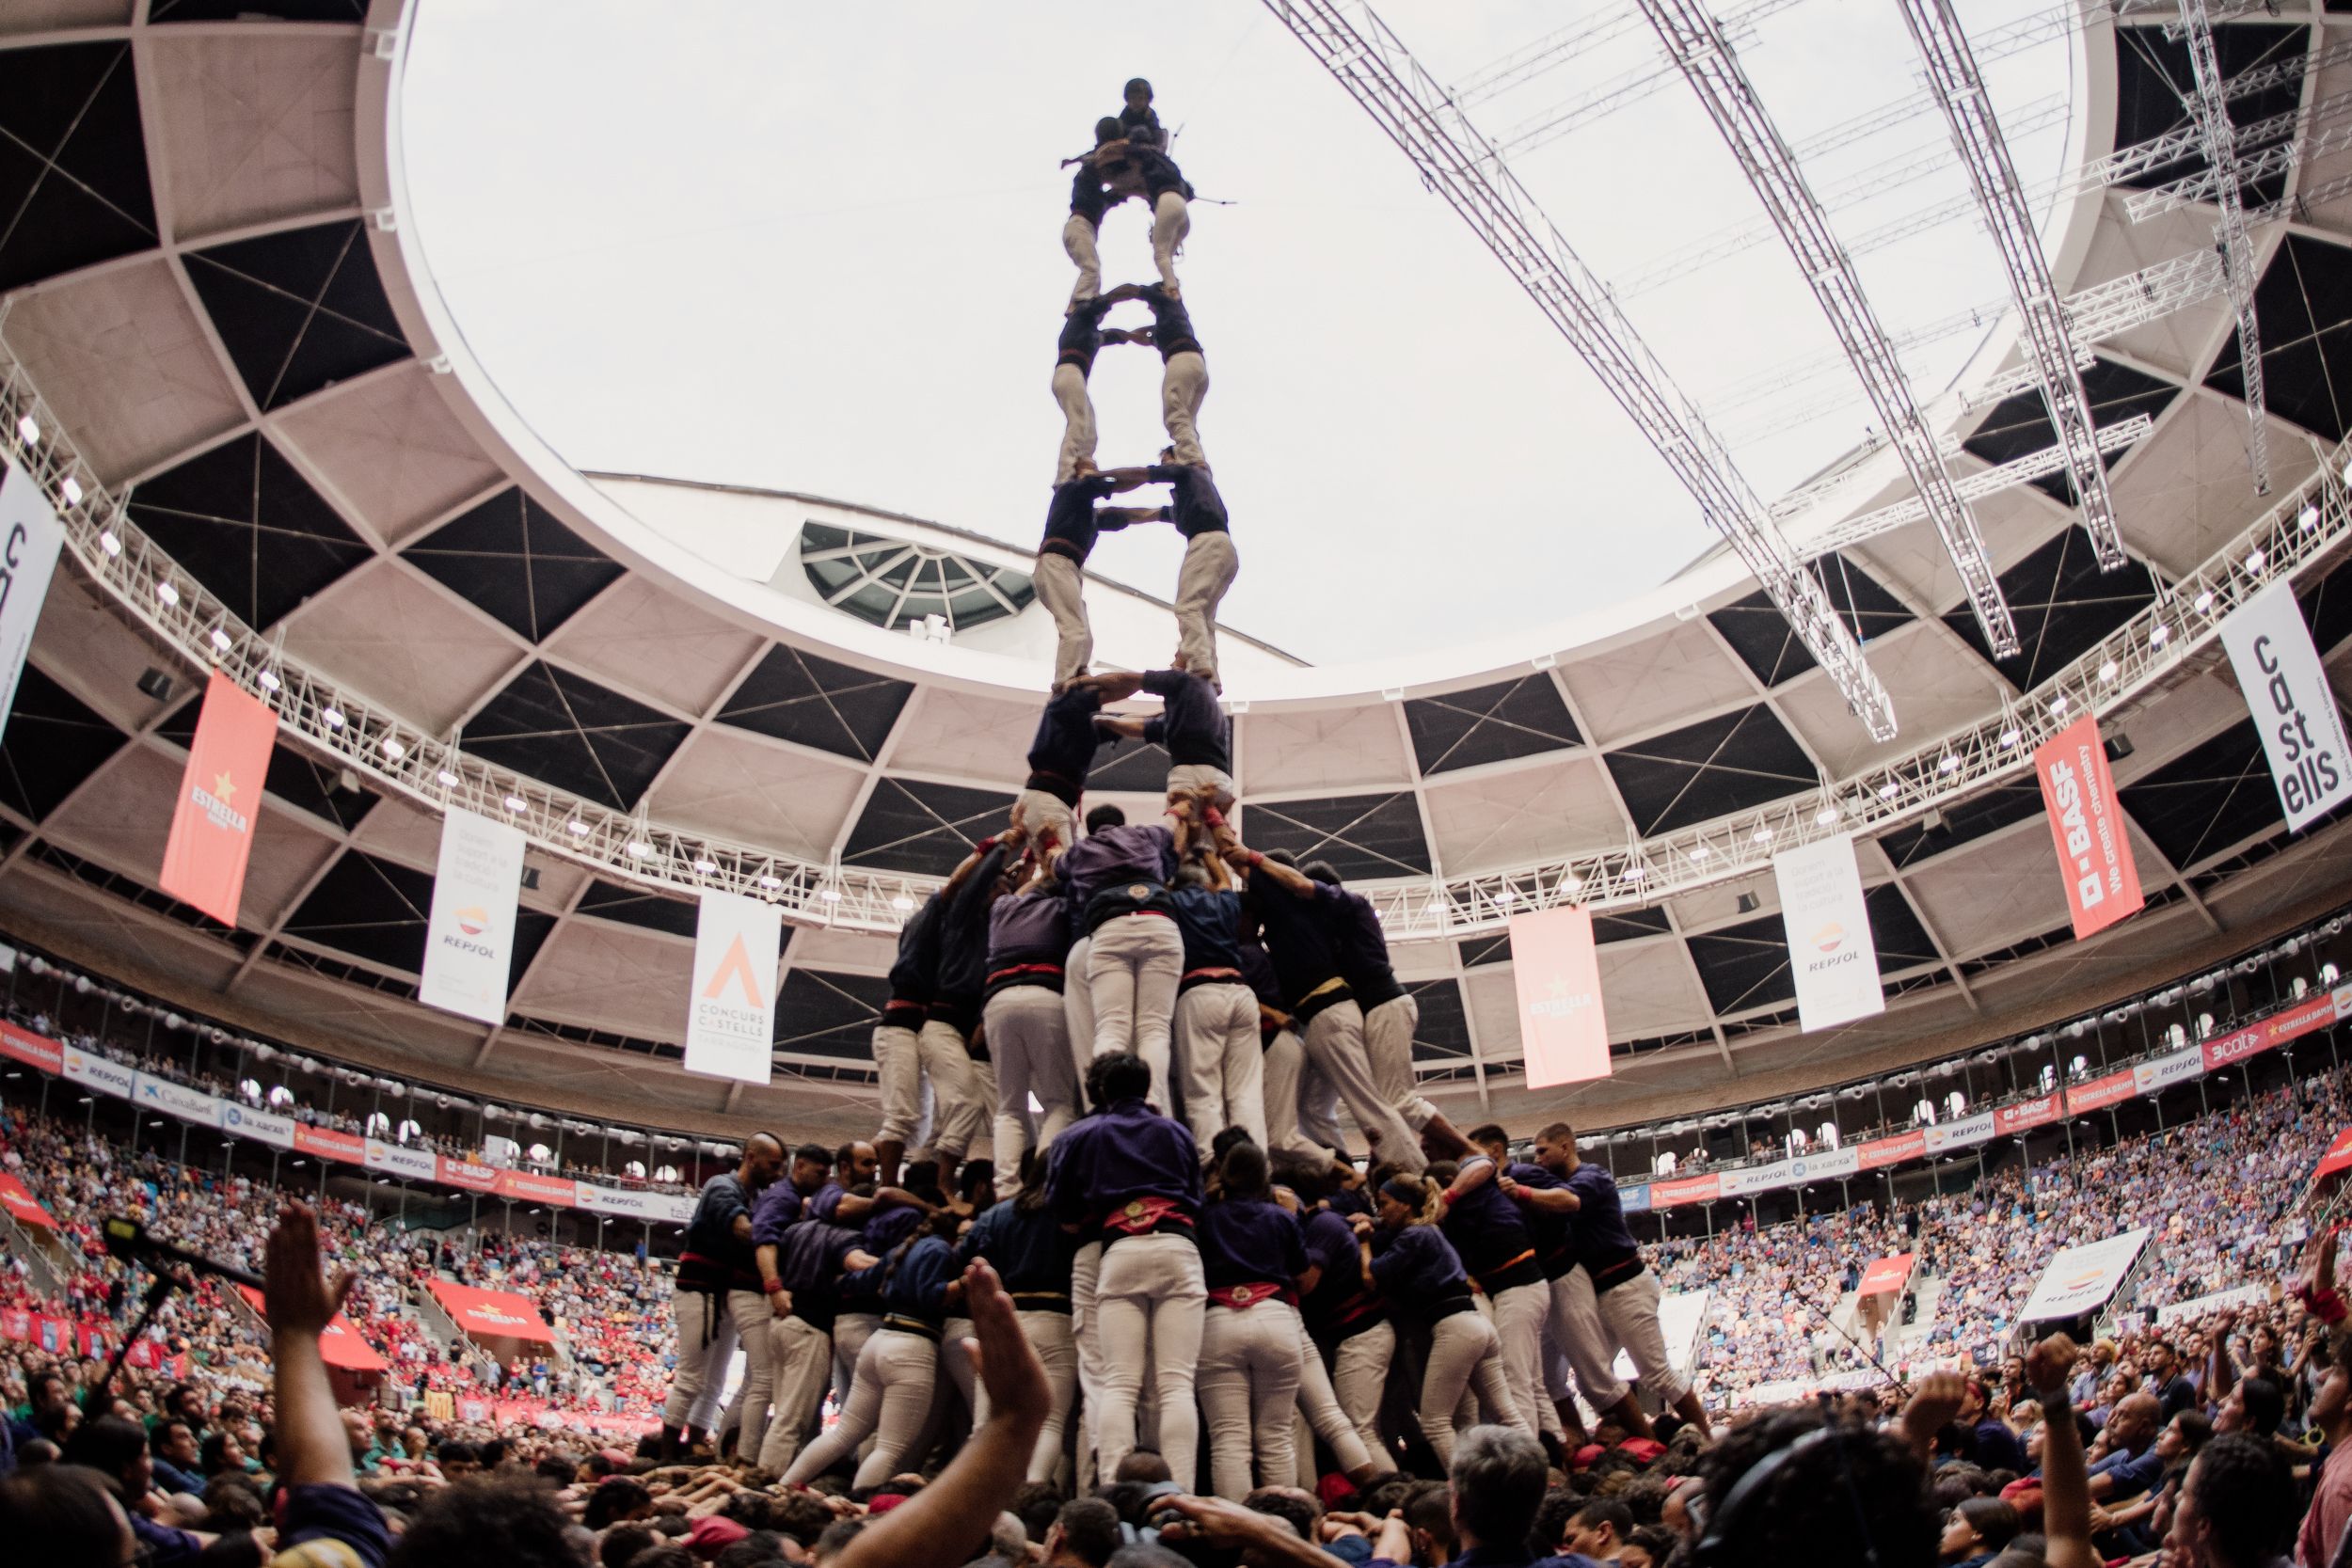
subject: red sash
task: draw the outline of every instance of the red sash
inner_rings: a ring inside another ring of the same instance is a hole
[[[1207,1294],[1209,1305],[1236,1309],[1244,1309],[1268,1300],[1279,1299],[1288,1300],[1291,1294],[1288,1289],[1269,1282],[1256,1281],[1209,1289]]]
[[[1152,1233],[1165,1221],[1189,1226],[1194,1222],[1184,1212],[1178,1200],[1165,1197],[1146,1197],[1133,1200],[1106,1215],[1102,1222],[1104,1230],[1129,1236]]]

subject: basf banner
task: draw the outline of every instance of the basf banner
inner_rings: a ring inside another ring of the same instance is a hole
[[[0,475],[0,728],[5,726],[62,544],[63,530],[46,498],[28,473],[10,459]]]
[[[521,829],[453,807],[446,812],[440,843],[419,997],[424,1003],[494,1026],[504,1021],[526,838]]]
[[[2153,1231],[2140,1227],[2090,1243],[2060,1250],[2045,1269],[2019,1318],[2026,1323],[2071,1318],[2093,1311],[2106,1303],[2130,1271]]]
[[[1884,1003],[1874,944],[1851,835],[1840,835],[1775,855],[1772,862],[1803,1031],[1812,1032],[1883,1012]]]
[[[2352,763],[2339,709],[2290,582],[2282,579],[2253,597],[2222,622],[2219,630],[2239,686],[2253,717],[2290,830],[2299,830],[2352,795]]]
[[[1529,1087],[1537,1088],[1610,1077],[1612,1069],[1590,911],[1576,905],[1511,916],[1508,934]]]
[[[277,721],[271,709],[216,671],[208,685],[176,805],[160,880],[162,890],[231,927],[235,925],[268,762],[275,740]]]
[[[762,1085],[770,1084],[782,919],[778,907],[732,894],[708,890],[701,895],[692,985],[683,1066],[689,1071]]]
[[[2140,910],[2143,900],[2116,792],[2094,717],[2088,714],[2035,751],[2035,768],[2058,851],[2075,937],[2080,941]]]

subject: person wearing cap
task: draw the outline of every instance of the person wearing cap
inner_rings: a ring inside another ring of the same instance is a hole
[[[1051,1402],[1029,1463],[1028,1481],[1050,1481],[1061,1464],[1064,1433],[1077,1389],[1077,1350],[1073,1325],[1073,1280],[1078,1243],[1055,1219],[1046,1204],[1047,1148],[1031,1148],[1021,1154],[1014,1178],[1016,1191],[980,1213],[957,1243],[957,1263],[966,1269],[975,1259],[987,1261],[1001,1277],[1023,1332],[1041,1358],[1051,1392]],[[976,1429],[985,1425],[991,1414],[984,1378],[975,1397],[972,1419]]]
[[[1349,1217],[1358,1237],[1359,1277],[1366,1288],[1377,1291],[1396,1317],[1427,1328],[1430,1341],[1418,1407],[1422,1434],[1443,1464],[1452,1465],[1456,1412],[1466,1391],[1475,1391],[1489,1418],[1519,1425],[1516,1402],[1506,1381],[1496,1326],[1476,1309],[1463,1261],[1439,1229],[1440,1191],[1435,1182],[1416,1175],[1398,1174],[1384,1180],[1376,1194],[1377,1219],[1362,1213]]]
[[[1373,1082],[1365,1049],[1361,1013],[1343,975],[1330,914],[1336,904],[1335,892],[1302,874],[1279,852],[1263,853],[1244,846],[1220,816],[1209,820],[1216,847],[1229,865],[1240,867],[1289,1011],[1299,1028],[1306,1059],[1334,1089],[1375,1147],[1375,1158],[1414,1175],[1426,1161],[1410,1130]]]
[[[1135,482],[1114,479],[1100,472],[1082,471],[1067,482],[1055,484],[1032,575],[1036,593],[1056,624],[1057,640],[1053,686],[1058,690],[1085,672],[1091,658],[1093,642],[1083,596],[1084,566],[1100,533],[1152,517],[1156,509],[1099,507],[1096,503],[1106,497],[1135,487]]]
[[[1019,890],[996,900],[989,913],[983,1029],[996,1074],[993,1133],[994,1197],[1009,1198],[1020,1187],[1020,1158],[1025,1149],[1047,1148],[1076,1117],[1079,1088],[1067,1024],[1065,963],[1070,945],[1069,911],[1051,863],[1041,855],[1026,863],[1027,879]],[[1034,1121],[1029,1103],[1032,1094],[1041,1108],[1041,1119]]]
[[[1490,1305],[1502,1349],[1507,1383],[1518,1418],[1531,1436],[1562,1438],[1563,1431],[1558,1413],[1546,1396],[1542,1368],[1542,1338],[1550,1310],[1551,1292],[1532,1237],[1517,1205],[1496,1187],[1497,1162],[1480,1151],[1453,1170],[1438,1167],[1430,1174],[1447,1183],[1440,1196],[1439,1226]]]
[[[1094,358],[1103,346],[1143,341],[1138,334],[1119,328],[1104,329],[1100,324],[1110,308],[1123,299],[1140,296],[1130,285],[1071,306],[1057,340],[1057,356],[1051,382],[1051,390],[1065,418],[1065,429],[1055,475],[1056,483],[1063,483],[1092,468],[1097,438],[1095,413],[1090,398],[1089,378]]]
[[[1155,1110],[1169,1106],[1168,1085],[1172,1048],[1172,1018],[1184,963],[1184,939],[1173,916],[1168,887],[1178,861],[1171,829],[1156,824],[1128,824],[1118,807],[1105,804],[1087,815],[1088,834],[1061,857],[1058,868],[1073,931],[1085,947],[1083,1017],[1090,1027],[1082,1036],[1073,1017],[1072,1050],[1087,1058],[1134,1051],[1152,1072],[1147,1095]],[[1070,962],[1078,965],[1075,945]]]
[[[1297,1472],[1292,1428],[1299,1388],[1301,1328],[1295,1307],[1298,1293],[1316,1283],[1295,1217],[1273,1199],[1266,1153],[1246,1138],[1232,1145],[1217,1164],[1219,1197],[1200,1212],[1199,1243],[1207,1291],[1198,1386],[1209,1438],[1212,1483],[1216,1494],[1241,1501],[1256,1484],[1289,1485]]]
[[[1231,809],[1235,798],[1231,768],[1231,721],[1222,710],[1215,684],[1205,676],[1181,667],[1146,672],[1135,677],[1136,688],[1163,699],[1163,712],[1148,719],[1123,715],[1098,714],[1093,721],[1099,734],[1119,738],[1133,738],[1166,747],[1170,762],[1165,790],[1171,806],[1184,798],[1198,797],[1218,811]]]
[[[1026,759],[1029,771],[1011,810],[1011,823],[1026,832],[1040,860],[1051,861],[1076,841],[1076,812],[1101,740],[1095,721],[1104,703],[1123,700],[1140,689],[1141,676],[1132,672],[1076,676],[1055,689],[1044,705]]]
[[[1181,1490],[1193,1490],[1200,1427],[1194,1384],[1200,1353],[1206,1286],[1196,1232],[1204,1192],[1197,1148],[1188,1131],[1146,1103],[1152,1071],[1138,1054],[1119,1053],[1098,1056],[1088,1068],[1087,1090],[1095,1113],[1073,1124],[1050,1149],[1046,1203],[1062,1227],[1084,1243],[1073,1270],[1073,1301],[1083,1378],[1101,1395],[1094,1418],[1098,1474],[1111,1477],[1136,1445],[1137,1410],[1143,1379],[1150,1375],[1159,1415],[1158,1450]]]
[[[876,1267],[881,1259],[863,1246],[859,1228],[811,1219],[787,1228],[774,1246],[761,1248],[762,1263],[773,1270],[769,1298],[782,1311],[771,1327],[775,1412],[756,1450],[757,1465],[771,1476],[785,1474],[816,1428],[833,1369],[834,1323],[840,1310],[842,1276]]]

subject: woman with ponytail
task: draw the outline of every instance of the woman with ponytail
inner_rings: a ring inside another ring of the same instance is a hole
[[[894,1475],[923,1432],[938,1377],[938,1352],[950,1301],[961,1297],[961,1282],[950,1243],[961,1219],[951,1210],[941,1210],[928,1217],[879,1264],[883,1322],[860,1351],[850,1399],[834,1426],[799,1452],[784,1478],[787,1482],[802,1483],[847,1459],[871,1433],[875,1446],[854,1474],[853,1487],[873,1487]]]
[[[1313,1282],[1295,1217],[1273,1200],[1266,1153],[1245,1135],[1226,1148],[1216,1168],[1221,1197],[1201,1211],[1199,1238],[1208,1295],[1197,1386],[1209,1434],[1213,1491],[1239,1502],[1253,1489],[1253,1453],[1263,1485],[1291,1485],[1297,1476],[1293,1415],[1299,1389],[1302,1330],[1295,1304],[1298,1292]]]
[[[1366,1215],[1350,1216],[1359,1237],[1360,1272],[1364,1284],[1379,1291],[1393,1317],[1426,1327],[1431,1339],[1418,1408],[1422,1431],[1443,1465],[1452,1463],[1456,1411],[1466,1391],[1474,1390],[1487,1418],[1516,1425],[1517,1410],[1506,1378],[1495,1325],[1476,1310],[1461,1259],[1438,1227],[1441,1188],[1420,1176],[1394,1174],[1379,1184],[1375,1196],[1377,1220]]]

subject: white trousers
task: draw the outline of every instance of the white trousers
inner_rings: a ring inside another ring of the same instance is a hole
[[[1188,349],[1168,356],[1164,362],[1162,393],[1164,422],[1176,463],[1200,465],[1207,463],[1197,430],[1197,417],[1209,387],[1209,376],[1202,355]]]
[[[1549,1338],[1565,1356],[1581,1396],[1597,1414],[1605,1412],[1622,1400],[1628,1389],[1613,1370],[1614,1347],[1607,1342],[1607,1333],[1599,1319],[1589,1276],[1581,1266],[1550,1283]]]
[[[756,1461],[767,1428],[773,1391],[772,1338],[770,1325],[775,1321],[768,1298],[759,1291],[730,1291],[725,1298],[729,1316],[745,1356],[745,1377],[728,1412],[738,1417],[738,1437],[734,1451],[745,1463]]]
[[[1417,999],[1407,991],[1363,1013],[1366,1051],[1375,1086],[1415,1133],[1419,1133],[1438,1113],[1434,1104],[1418,1093],[1412,1069],[1411,1047],[1420,1014]]]
[[[1505,1377],[1519,1422],[1531,1437],[1562,1432],[1558,1415],[1547,1397],[1543,1370],[1543,1336],[1551,1303],[1549,1282],[1539,1281],[1502,1290],[1487,1298],[1503,1359]]]
[[[1213,1488],[1216,1495],[1239,1502],[1260,1480],[1267,1485],[1291,1485],[1296,1467],[1292,1416],[1299,1395],[1303,1335],[1296,1311],[1279,1298],[1270,1296],[1247,1307],[1210,1307],[1204,1314],[1198,1375],[1199,1401],[1208,1427]]]
[[[1162,283],[1172,290],[1180,287],[1173,264],[1174,256],[1189,230],[1188,202],[1181,191],[1171,189],[1161,193],[1153,204],[1152,245],[1155,265]]]
[[[1377,1419],[1390,1368],[1394,1356],[1396,1335],[1393,1323],[1383,1322],[1341,1341],[1335,1351],[1331,1375],[1334,1394],[1365,1449],[1393,1463],[1393,1457],[1381,1439]]]
[[[1072,1412],[1078,1383],[1078,1350],[1072,1314],[1040,1310],[1016,1313],[1022,1328],[1044,1367],[1052,1399],[1032,1456],[1026,1478],[1029,1481],[1050,1481],[1059,1467],[1067,1424]],[[976,1430],[986,1422],[991,1409],[984,1382],[972,1394],[973,1423]]]
[[[959,1032],[949,1022],[928,1021],[916,1038],[922,1069],[930,1081],[934,1101],[933,1149],[951,1164],[959,1162],[987,1125],[993,1101],[982,1093],[981,1076]]]
[[[1096,1281],[1094,1309],[1102,1393],[1096,1445],[1100,1476],[1114,1476],[1120,1462],[1136,1447],[1137,1406],[1148,1368],[1159,1413],[1158,1450],[1180,1492],[1195,1491],[1199,1420],[1194,1384],[1200,1356],[1206,1294],[1200,1253],[1188,1237],[1162,1234],[1129,1238],[1104,1246]]]
[[[1625,1349],[1645,1389],[1665,1404],[1672,1405],[1688,1391],[1689,1385],[1672,1363],[1658,1315],[1663,1289],[1656,1273],[1647,1271],[1604,1292],[1595,1292],[1587,1272],[1580,1267],[1562,1282],[1580,1281],[1580,1294],[1595,1303],[1605,1347]]]
[[[1320,1353],[1302,1329],[1298,1338],[1299,1350],[1298,1417],[1309,1432],[1330,1448],[1341,1471],[1352,1472],[1370,1462],[1371,1455],[1354,1421],[1341,1401]],[[1311,1442],[1299,1439],[1304,1449],[1296,1454],[1300,1484],[1312,1491],[1315,1482]],[[1375,1385],[1375,1408],[1378,1397]]]
[[[1072,213],[1061,234],[1066,253],[1078,271],[1071,298],[1072,305],[1090,299],[1101,291],[1101,271],[1097,244],[1097,226],[1080,214]]]
[[[1108,1479],[1097,1464],[1103,1382],[1103,1360],[1096,1307],[1096,1295],[1103,1247],[1100,1243],[1088,1243],[1073,1255],[1072,1288],[1072,1328],[1076,1353],[1076,1372],[1080,1395],[1079,1422],[1076,1445],[1076,1484],[1082,1493],[1090,1492],[1096,1484]]]
[[[1219,531],[1198,533],[1189,540],[1180,568],[1174,610],[1179,634],[1178,651],[1186,671],[1215,680],[1216,672],[1215,620],[1220,601],[1238,575],[1238,556],[1229,532]]]
[[[1424,1435],[1443,1465],[1451,1466],[1455,1431],[1455,1413],[1467,1392],[1472,1392],[1492,1419],[1516,1420],[1516,1406],[1507,1384],[1495,1326],[1477,1311],[1461,1311],[1441,1319],[1433,1328],[1419,1407],[1419,1418]]]
[[[1165,1115],[1168,1108],[1168,1073],[1172,1049],[1172,1018],[1183,969],[1183,937],[1174,920],[1155,914],[1132,914],[1110,918],[1092,932],[1087,968],[1087,983],[1093,1021],[1092,1055],[1132,1052],[1143,1057],[1152,1069],[1151,1104]]]
[[[725,1374],[736,1347],[737,1329],[724,1301],[720,1295],[674,1290],[672,1305],[677,1356],[662,1418],[664,1426],[716,1431]]]
[[[871,1433],[877,1440],[855,1472],[853,1486],[873,1487],[896,1473],[919,1436],[932,1402],[938,1372],[938,1346],[927,1337],[885,1328],[868,1338],[861,1352],[853,1389],[834,1427],[800,1451],[784,1477],[787,1482],[800,1483],[843,1461]]]
[[[916,1030],[891,1024],[879,1025],[872,1036],[872,1052],[879,1072],[882,1119],[876,1140],[906,1144],[914,1139],[921,1118],[921,1056]]]
[[[1020,1188],[1019,1161],[1033,1137],[1041,1150],[1075,1119],[1079,1090],[1068,1037],[1063,994],[1041,985],[1011,986],[989,998],[984,1009],[984,1026],[996,1080],[993,1148],[997,1196],[1011,1197]],[[1041,1119],[1027,1108],[1032,1092],[1044,1109]]]
[[[1034,561],[1033,584],[1037,597],[1046,608],[1057,627],[1057,642],[1054,682],[1057,687],[1085,673],[1091,658],[1093,641],[1083,596],[1083,572],[1076,562],[1059,552],[1041,550]]]
[[[1051,381],[1052,392],[1066,420],[1054,480],[1057,485],[1067,483],[1075,476],[1077,459],[1093,459],[1097,446],[1097,426],[1086,372],[1074,364],[1060,362],[1056,365]]]
[[[1050,842],[1062,849],[1068,849],[1077,839],[1075,814],[1071,806],[1057,796],[1043,790],[1024,788],[1016,798],[1009,818],[1013,825],[1021,828],[1041,847]]]
[[[1269,1148],[1263,1095],[1263,1053],[1260,1047],[1256,995],[1246,984],[1211,982],[1181,991],[1176,1003],[1175,1029],[1178,1078],[1182,1085],[1184,1116],[1205,1162],[1214,1137],[1228,1126],[1243,1126],[1261,1148]]]
[[[880,1327],[881,1316],[871,1312],[845,1312],[837,1315],[834,1334],[834,1373],[833,1389],[837,1404],[846,1404],[854,1388],[856,1368],[866,1343]]]
[[[1392,1162],[1407,1174],[1418,1175],[1427,1164],[1414,1134],[1373,1081],[1365,1048],[1362,1014],[1353,999],[1327,1006],[1308,1022],[1302,1041],[1308,1060],[1322,1073],[1374,1145],[1375,1160]]]
[[[832,1337],[798,1317],[772,1319],[770,1335],[774,1393],[774,1412],[755,1456],[758,1465],[771,1475],[780,1475],[788,1468],[818,1419],[832,1368]]]

